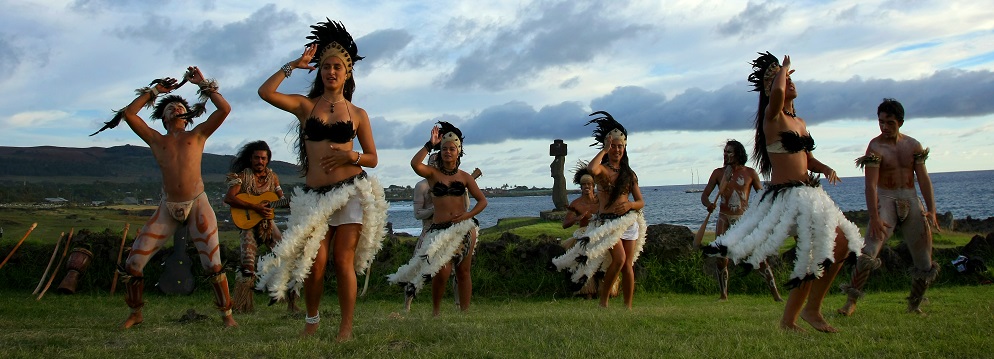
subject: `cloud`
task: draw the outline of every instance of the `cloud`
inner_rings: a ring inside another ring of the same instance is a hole
[[[439,81],[445,88],[480,88],[493,91],[507,89],[535,76],[545,70],[573,64],[582,64],[609,52],[614,44],[649,31],[652,26],[634,23],[632,19],[623,19],[610,15],[620,13],[619,9],[625,5],[618,2],[596,2],[589,4],[567,1],[556,3],[546,3],[521,9],[515,18],[517,22],[496,27],[491,36],[468,44],[470,48],[468,53],[456,59],[454,69],[440,76]]]
[[[3,127],[10,128],[35,127],[43,126],[47,123],[68,117],[68,113],[56,110],[50,110],[48,111],[44,111],[24,112],[15,114],[2,121]]]
[[[784,13],[786,6],[778,6],[771,1],[760,3],[750,1],[744,10],[731,19],[717,26],[717,31],[720,35],[729,36],[738,36],[742,37],[757,34],[778,23]]]
[[[177,57],[213,68],[222,68],[251,63],[258,57],[262,57],[269,54],[275,44],[273,34],[290,24],[296,24],[299,19],[298,15],[288,10],[278,10],[274,4],[269,4],[260,8],[242,21],[234,22],[219,26],[210,21],[204,21],[190,34],[188,40],[183,42],[185,46],[177,50]]]
[[[22,62],[21,55],[21,50],[16,47],[3,37],[0,37],[0,80],[8,79]]]
[[[138,39],[151,41],[157,43],[168,43],[178,35],[187,32],[182,29],[173,29],[172,23],[169,18],[160,16],[146,15],[143,24],[132,26],[126,26],[110,30],[111,33],[117,37],[124,40],[133,39]]]
[[[364,57],[363,64],[371,69],[376,67],[380,63],[393,59],[400,52],[413,40],[413,36],[405,30],[397,29],[385,29],[383,30],[378,30],[356,39],[356,43],[360,50],[359,55]]]
[[[994,72],[985,70],[967,71],[953,69],[939,71],[928,77],[901,81],[886,79],[863,79],[855,77],[845,81],[797,81],[799,96],[795,102],[799,113],[809,125],[845,119],[875,120],[875,108],[884,97],[896,98],[904,104],[910,118],[979,116],[994,113],[994,102],[988,101],[989,94],[994,93]],[[589,109],[608,111],[631,132],[648,131],[703,131],[752,129],[758,94],[750,91],[745,83],[727,85],[713,91],[691,88],[669,99],[663,94],[638,86],[617,87],[606,95],[591,100]],[[421,145],[432,123],[439,120],[452,122],[466,134],[468,143],[493,144],[515,139],[550,140],[558,138],[570,140],[589,136],[591,129],[583,127],[589,112],[583,103],[572,101],[542,107],[538,110],[523,101],[512,101],[486,108],[474,115],[462,117],[446,115],[414,125],[408,125],[379,118],[372,120],[379,146],[386,148],[409,148]]]

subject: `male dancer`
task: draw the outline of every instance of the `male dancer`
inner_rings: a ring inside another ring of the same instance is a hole
[[[716,226],[716,237],[724,234],[727,229],[736,223],[749,206],[750,188],[756,191],[762,190],[762,186],[757,171],[745,165],[749,159],[744,146],[736,140],[728,140],[723,151],[724,166],[713,171],[707,184],[701,196],[701,202],[711,213],[717,205],[720,209]],[[719,285],[721,302],[727,300],[728,292],[728,258],[714,258],[716,268],[715,275]],[[782,301],[771,269],[764,260],[759,267],[759,272],[764,278],[774,300],[778,302]],[[709,198],[716,185],[719,190],[717,203],[712,203]]]
[[[161,170],[163,186],[163,197],[158,208],[144,226],[135,240],[122,272],[125,285],[125,302],[131,309],[131,313],[121,328],[129,328],[142,322],[143,292],[144,284],[143,269],[150,259],[165,243],[180,225],[187,227],[198,251],[201,263],[214,289],[217,308],[221,311],[224,325],[230,327],[237,325],[231,314],[231,302],[226,275],[223,271],[219,253],[216,217],[204,191],[204,185],[201,175],[201,161],[206,140],[223,122],[230,111],[230,106],[219,93],[216,80],[205,80],[198,67],[189,67],[185,77],[189,82],[199,85],[201,98],[209,98],[217,109],[202,123],[187,132],[186,128],[203,109],[203,102],[191,110],[185,99],[174,95],[163,98],[155,107],[152,118],[161,119],[166,130],[164,135],[148,126],[136,113],[144,106],[150,106],[158,95],[167,93],[178,87],[175,79],[169,78],[155,81],[151,86],[139,89],[139,96],[120,112],[127,124],[150,148]]]
[[[236,312],[254,312],[253,290],[255,277],[257,249],[260,242],[272,249],[283,237],[273,218],[273,209],[263,201],[245,201],[238,195],[247,194],[249,198],[256,198],[270,192],[277,198],[284,199],[284,193],[280,185],[279,178],[268,166],[271,156],[271,151],[266,141],[256,141],[244,145],[232,163],[226,182],[229,187],[223,201],[234,208],[253,211],[263,218],[251,228],[240,230],[241,245],[240,250],[241,258],[239,274],[235,288],[234,308]],[[287,300],[289,313],[299,311],[295,303],[296,293],[291,291]]]
[[[851,283],[840,285],[848,295],[847,303],[837,312],[847,316],[854,314],[856,302],[864,294],[862,290],[872,270],[878,268],[881,264],[877,256],[881,248],[893,233],[896,225],[902,227],[902,236],[911,254],[914,266],[912,273],[912,288],[908,299],[907,312],[922,314],[920,307],[926,290],[938,274],[938,264],[931,259],[932,239],[930,225],[938,229],[933,188],[925,164],[929,151],[913,138],[899,132],[904,122],[905,110],[899,101],[887,98],[878,107],[878,123],[881,134],[870,141],[865,155],[856,160],[857,166],[865,170],[865,197],[869,216],[866,243],[853,271]],[[923,209],[915,188],[916,178],[928,210]]]

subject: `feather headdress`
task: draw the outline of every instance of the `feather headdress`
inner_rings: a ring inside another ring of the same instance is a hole
[[[441,138],[440,142],[434,146],[434,150],[441,150],[441,145],[446,142],[455,141],[460,150],[459,156],[462,157],[464,153],[462,144],[464,140],[464,137],[459,129],[450,123],[445,121],[438,121],[439,129],[438,133]]]
[[[171,103],[179,103],[184,106],[187,112],[176,117],[187,121],[187,125],[192,124],[192,119],[200,116],[206,112],[206,102],[209,98],[210,94],[218,90],[218,85],[216,80],[212,79],[205,79],[200,85],[198,92],[200,102],[196,104],[191,108],[188,102],[183,98],[177,95],[172,95],[164,97],[155,104],[151,118],[160,120],[163,118],[165,107]],[[182,81],[174,85],[175,80],[159,79],[154,80],[147,86],[134,90],[138,96],[147,93],[153,93],[153,98],[144,106],[149,108],[153,107],[154,94],[153,90],[157,84],[162,84],[171,91],[178,89],[187,83],[192,74],[189,71],[184,74]],[[105,122],[102,128],[90,135],[92,136],[107,129],[116,128],[123,119],[125,107],[113,112],[115,113],[110,121]]]
[[[753,91],[758,92],[768,97],[772,87],[772,82],[781,66],[777,57],[768,52],[765,53],[759,53],[760,56],[754,60],[751,64],[753,68],[753,72],[748,77],[748,81],[753,84]]]
[[[574,170],[573,183],[579,185],[584,181],[584,177],[588,177],[590,182],[594,180],[587,167],[589,162],[582,160],[578,161]]]
[[[321,65],[328,56],[335,56],[341,58],[347,67],[348,73],[351,75],[354,63],[363,59],[363,57],[359,56],[357,46],[352,37],[341,22],[337,22],[326,18],[327,22],[320,22],[312,27],[311,35],[305,38],[312,41],[306,44],[306,47],[316,43],[317,51],[311,61],[316,67],[320,67]]]
[[[627,141],[627,130],[608,113],[604,111],[597,111],[587,116],[602,115],[587,122],[585,125],[593,123],[597,126],[592,133],[593,137],[598,141],[589,146],[594,146],[600,144],[602,150],[606,136],[610,136]]]

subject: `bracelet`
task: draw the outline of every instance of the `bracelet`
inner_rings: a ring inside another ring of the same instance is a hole
[[[148,88],[150,88],[150,92],[152,95],[153,100],[155,98],[160,94],[158,90],[157,91],[157,86],[153,85]]]
[[[291,66],[289,61],[288,63],[287,63],[281,67],[281,70],[284,74],[285,78],[289,78],[291,76],[293,68]]]
[[[359,162],[361,158],[362,153],[356,151],[357,155],[357,158],[353,164],[355,165],[359,165]]]
[[[429,152],[431,152],[433,146],[430,141],[426,141],[424,148]]]

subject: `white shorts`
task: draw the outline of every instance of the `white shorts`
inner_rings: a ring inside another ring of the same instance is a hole
[[[328,219],[328,225],[333,226],[338,226],[344,224],[363,223],[363,213],[361,204],[358,196],[352,196],[342,208],[332,214]]]

